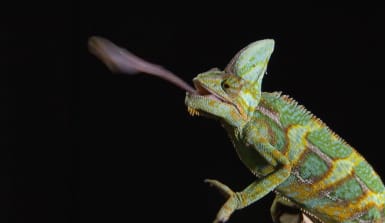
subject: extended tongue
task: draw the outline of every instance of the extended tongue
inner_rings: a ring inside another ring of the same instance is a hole
[[[188,84],[180,78],[171,72],[164,68],[160,66],[146,61],[136,56],[125,49],[118,46],[113,43],[105,38],[93,36],[89,38],[88,43],[88,47],[90,52],[100,59],[112,72],[119,72],[129,74],[136,74],[141,72],[156,76],[168,81],[172,83],[182,89],[192,93],[196,93],[195,89]]]

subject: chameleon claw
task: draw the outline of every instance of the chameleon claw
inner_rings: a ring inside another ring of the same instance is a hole
[[[236,208],[236,202],[234,202],[234,199],[236,195],[236,193],[232,191],[229,187],[222,183],[216,180],[212,179],[205,179],[204,182],[210,184],[208,185],[216,187],[228,200],[227,201],[222,207],[218,213],[215,220],[214,219],[213,223],[222,223],[226,222],[229,218],[230,216]]]
[[[205,179],[204,182],[207,183],[211,186],[215,187],[227,198],[228,198],[234,194],[234,193],[229,187],[222,183],[216,180],[210,179]]]

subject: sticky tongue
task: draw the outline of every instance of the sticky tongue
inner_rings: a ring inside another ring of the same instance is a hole
[[[125,49],[118,46],[113,43],[105,38],[93,36],[89,38],[88,43],[89,51],[102,61],[112,72],[118,72],[133,75],[133,74],[144,73],[156,76],[168,81],[172,83],[182,89],[192,93],[196,93],[195,89],[188,84],[180,78],[168,70],[160,66],[146,61],[142,59],[131,53]]]

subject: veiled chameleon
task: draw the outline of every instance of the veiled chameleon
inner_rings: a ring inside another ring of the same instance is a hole
[[[105,63],[113,71],[129,73],[145,72],[166,79],[187,91],[185,101],[190,114],[218,119],[227,132],[241,160],[252,173],[256,176],[256,180],[240,192],[234,192],[227,186],[216,180],[209,179],[205,181],[217,188],[226,195],[227,200],[217,214],[215,222],[226,222],[235,210],[241,209],[255,202],[273,190],[277,194],[270,211],[274,222],[287,222],[309,221],[308,216],[312,221],[329,222],[385,222],[385,188],[380,178],[361,155],[328,128],[325,124],[288,96],[276,92],[270,93],[261,91],[262,80],[267,68],[268,62],[274,48],[274,40],[267,39],[254,42],[238,52],[224,70],[214,69],[202,73],[193,79],[194,89],[167,70],[156,65],[148,63],[105,39],[93,36],[89,41],[90,50]],[[296,207],[307,216],[302,218],[298,215],[282,214],[280,206]]]

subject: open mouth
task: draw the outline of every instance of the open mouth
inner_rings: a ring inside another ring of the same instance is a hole
[[[198,81],[194,80],[193,83],[194,83],[195,91],[193,92],[188,92],[191,94],[195,97],[208,99],[207,98],[223,103],[230,103],[228,102],[222,97],[216,94],[212,91],[206,87]],[[193,108],[189,106],[188,105],[187,109],[190,115],[195,116],[203,115],[204,116],[211,116],[211,114],[202,110]]]
[[[194,86],[196,90],[194,93],[198,95],[213,99],[222,102],[226,102],[225,99],[217,95],[213,92],[211,91],[203,85],[198,81],[194,81]]]

